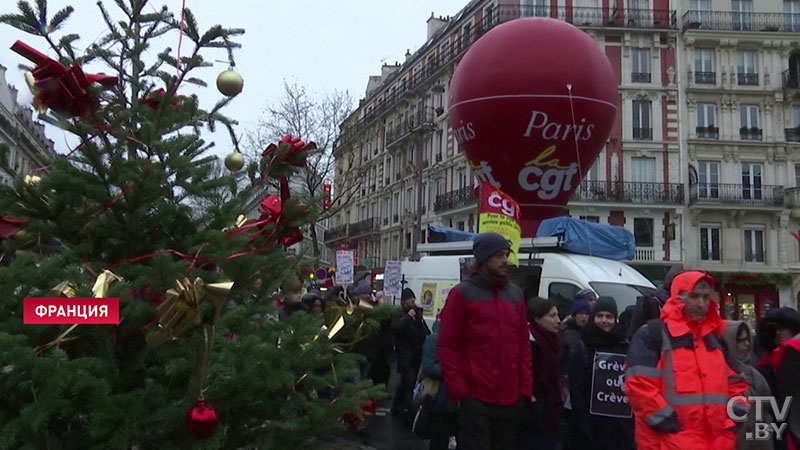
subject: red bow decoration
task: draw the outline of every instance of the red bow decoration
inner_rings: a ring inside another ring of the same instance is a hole
[[[287,153],[287,158],[293,158],[297,160],[289,162],[289,164],[299,167],[306,167],[306,162],[307,154],[303,154],[298,160],[296,156],[300,153],[316,149],[317,147],[313,141],[306,143],[298,137],[294,137],[290,134],[287,134],[282,137],[277,145],[273,143],[269,144],[262,154],[262,156],[265,156],[273,154],[280,144],[288,144],[290,147]]]
[[[0,217],[0,239],[8,238],[14,235],[20,231],[27,222],[26,220],[22,220],[6,218]]]
[[[277,195],[271,195],[264,199],[259,207],[259,211],[261,214],[259,221],[262,224],[258,227],[262,229],[268,224],[275,223],[276,230],[280,225],[283,218],[282,206],[286,204],[290,196],[288,181],[286,177],[281,177],[280,181],[281,189],[280,199]],[[289,235],[281,239],[284,247],[288,247],[303,240],[302,234],[299,228],[295,227],[288,228]]]
[[[33,78],[34,104],[48,108],[59,114],[69,117],[82,117],[96,110],[99,106],[98,100],[92,96],[88,88],[92,83],[97,82],[104,86],[109,87],[117,84],[117,77],[103,74],[86,74],[79,65],[75,65],[68,69],[58,62],[20,41],[16,41],[10,49],[36,64],[32,74]]]
[[[154,110],[158,109],[162,101],[166,95],[166,91],[162,88],[160,88],[149,93],[138,101],[148,106]],[[182,102],[180,98],[176,98],[172,103],[173,108],[178,109],[182,106]]]

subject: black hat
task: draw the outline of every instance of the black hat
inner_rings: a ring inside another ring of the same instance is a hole
[[[593,312],[593,316],[600,312],[610,312],[616,319],[618,316],[618,311],[616,303],[613,297],[605,296],[600,296],[594,306]]]
[[[489,259],[498,252],[502,250],[509,250],[511,249],[509,241],[504,237],[497,233],[488,232],[486,233],[482,233],[475,237],[473,244],[473,253],[475,257],[476,266],[481,266]]]

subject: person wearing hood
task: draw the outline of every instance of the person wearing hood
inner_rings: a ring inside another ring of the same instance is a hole
[[[661,312],[660,319],[651,320],[636,332],[629,347],[625,384],[625,390],[635,417],[635,439],[639,450],[683,449],[700,449],[733,450],[736,444],[735,422],[728,416],[728,409],[739,416],[746,415],[750,405],[743,396],[748,388],[741,363],[729,352],[722,338],[725,323],[719,314],[718,303],[712,299],[715,281],[708,274],[697,271],[688,271],[677,275],[672,282],[670,296]]]
[[[563,321],[560,326],[560,332],[562,340],[565,346],[565,356],[568,356],[571,348],[576,342],[580,341],[582,334],[584,328],[589,321],[592,309],[590,302],[583,296],[580,297],[576,296],[571,311],[570,316]]]
[[[521,409],[533,397],[530,345],[525,301],[522,290],[509,280],[509,268],[508,257],[511,250],[509,240],[496,233],[481,233],[472,241],[477,270],[465,280],[450,290],[442,314],[442,321],[437,348],[437,352],[444,379],[452,399],[459,404],[459,427],[458,446],[460,450],[508,449],[513,442]]]
[[[675,277],[684,271],[684,267],[681,265],[672,266],[665,276],[663,283],[658,287],[655,296],[659,301],[662,307],[670,297],[670,290],[671,284]]]
[[[724,340],[729,350],[737,360],[742,363],[743,374],[749,386],[746,396],[771,396],[772,392],[766,380],[760,372],[753,367],[755,356],[752,350],[753,338],[752,332],[748,324],[743,321],[727,321],[723,334]],[[773,450],[773,444],[771,440],[747,440],[748,433],[752,436],[755,429],[755,419],[756,405],[752,404],[744,425],[737,432],[736,450]],[[759,422],[768,423],[772,421],[770,417],[763,417]],[[769,413],[762,408],[762,415]]]
[[[426,338],[423,346],[422,363],[422,374],[440,382],[430,412],[433,417],[433,426],[431,430],[431,437],[429,443],[429,450],[447,450],[451,442],[458,433],[458,427],[457,406],[450,398],[447,387],[442,378],[442,369],[436,352],[441,324],[441,317],[437,317],[430,335]]]
[[[800,313],[788,307],[782,307],[769,311],[759,324],[757,335],[759,343],[764,352],[758,362],[757,367],[767,380],[770,385],[779,405],[783,405],[787,398],[795,399],[787,419],[788,426],[782,441],[776,441],[776,448],[784,447],[789,450],[795,450],[800,449],[800,408],[796,400],[800,397],[800,336]]]
[[[397,372],[400,377],[400,381],[397,386],[392,407],[392,414],[396,415],[402,413],[406,415],[411,411],[413,404],[413,391],[419,370],[422,356],[422,347],[428,333],[427,325],[423,321],[422,309],[416,306],[416,296],[410,288],[404,288],[401,297],[402,310],[393,317],[391,324],[392,333],[394,337]]]

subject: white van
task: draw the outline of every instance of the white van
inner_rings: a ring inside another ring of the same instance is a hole
[[[609,296],[615,298],[620,314],[627,307],[636,303],[637,297],[655,294],[656,287],[638,271],[622,262],[561,251],[559,238],[546,238],[522,239],[519,257],[520,267],[512,267],[511,279],[522,288],[526,299],[536,296],[556,300],[562,317],[570,313],[574,296],[582,289],[590,288],[599,296]],[[432,256],[424,256],[417,262],[403,260],[402,267],[404,287],[412,289],[424,310],[424,316],[430,326],[444,305],[449,289],[459,283],[471,264],[471,241],[419,245],[419,250]]]

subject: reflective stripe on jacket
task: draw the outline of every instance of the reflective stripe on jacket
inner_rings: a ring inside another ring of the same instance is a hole
[[[734,422],[727,415],[727,403],[730,398],[743,395],[748,387],[739,362],[730,355],[721,337],[725,324],[719,315],[717,302],[711,301],[706,317],[700,322],[692,321],[683,315],[683,305],[676,296],[680,291],[692,291],[695,285],[708,276],[700,272],[686,272],[673,279],[672,295],[662,310],[660,320],[652,321],[636,332],[629,348],[625,388],[635,415],[636,442],[639,450],[687,450],[700,449],[733,450],[735,446]],[[737,402],[733,407],[739,412],[746,413],[749,405]]]

